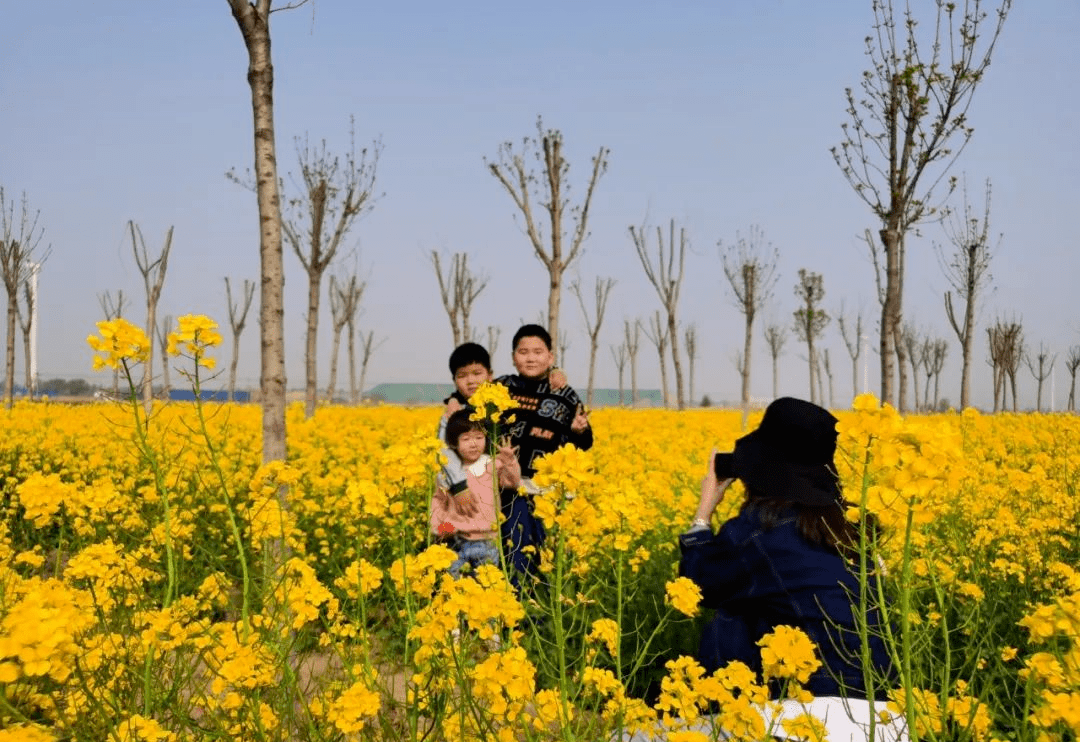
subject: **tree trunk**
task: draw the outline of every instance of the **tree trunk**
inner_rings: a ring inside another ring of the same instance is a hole
[[[327,402],[333,405],[336,385],[339,349],[342,326],[336,326],[333,330],[333,335],[330,362],[330,367],[329,382],[327,392]]]
[[[596,357],[598,346],[597,338],[593,337],[591,343],[587,392],[587,405],[591,408],[594,403],[594,377]]]
[[[886,282],[880,330],[881,388],[881,403],[896,404],[893,382],[896,340],[896,335],[900,326],[900,310],[899,279],[902,268],[899,251],[900,234],[897,227],[887,227],[879,232],[886,260]]]
[[[317,397],[317,373],[316,362],[318,317],[320,298],[321,275],[313,271],[308,274],[309,286],[305,354],[305,367],[306,371],[305,388],[305,418],[311,418],[314,414]]]
[[[778,355],[775,353],[772,357],[773,385],[773,399],[777,399],[779,397],[778,390]]]
[[[556,267],[553,263],[549,269],[549,276],[550,280],[549,287],[547,328],[554,345],[558,345],[559,339],[558,331],[561,290],[562,269]],[[554,362],[558,365],[563,363],[563,358],[556,358]],[[552,351],[557,350],[553,346]]]
[[[153,377],[152,373],[154,362],[154,341],[156,322],[156,300],[148,299],[146,321],[146,330],[149,341],[147,358],[144,365],[144,371],[142,379],[142,398],[145,411],[147,415],[151,413],[153,397]]]
[[[1075,370],[1071,376],[1070,390],[1067,407],[1068,411],[1075,411],[1075,397],[1076,377]]]
[[[962,355],[962,367],[960,401],[960,410],[966,409],[970,404],[970,395],[971,357],[973,341],[975,320],[975,306],[977,281],[969,275],[969,289],[966,299],[964,327],[964,335],[961,339]],[[974,270],[973,264],[969,260],[969,274]]]
[[[664,407],[666,408],[670,407],[670,397],[667,379],[667,372],[665,356],[665,352],[666,348],[658,348],[661,377],[662,396]]]
[[[32,352],[31,345],[30,328],[26,328],[23,334],[25,383],[27,391],[27,398],[33,400],[35,397],[36,385],[33,378],[33,371],[31,367],[31,356]]]
[[[813,403],[817,403],[816,392],[815,378],[816,362],[813,341],[812,326],[808,331],[807,337],[809,373],[810,401]]]
[[[685,394],[681,360],[679,352],[677,325],[674,310],[668,313],[668,332],[670,336],[671,352],[673,363],[673,368],[676,384],[676,403],[679,410],[685,409]]]
[[[625,404],[624,393],[624,370],[622,366],[618,370],[619,394],[619,406],[623,406]]]
[[[240,340],[239,333],[233,333],[232,355],[229,372],[229,383],[228,392],[230,402],[235,401],[235,393],[239,348]]]
[[[254,159],[260,227],[260,337],[261,352],[260,395],[262,410],[263,458],[265,463],[286,460],[285,398],[286,394],[283,309],[284,280],[280,201],[276,163],[273,105],[273,71],[271,59],[269,2],[260,1],[258,8],[243,0],[228,0],[243,37],[249,56],[248,80],[252,95],[254,134]],[[281,505],[286,506],[283,488],[278,494]]]
[[[348,337],[347,347],[349,367],[350,399],[351,404],[356,405],[359,401],[356,379],[355,332],[353,324],[351,321],[347,323]]]
[[[912,385],[914,400],[914,406],[913,410],[916,414],[921,410],[919,393],[918,374],[918,360],[914,351],[908,359],[907,359],[911,366],[912,372]]]
[[[858,356],[852,357],[853,379],[853,399],[859,396],[858,383]],[[861,344],[861,339],[859,341]]]
[[[896,358],[897,380],[897,400],[896,409],[902,414],[908,412],[907,393],[908,387],[907,364],[907,356],[902,337],[902,326],[898,317],[897,323],[894,327],[894,350]]]
[[[752,336],[752,328],[754,317],[753,311],[745,313],[745,332],[743,358],[743,365],[741,371],[742,380],[741,399],[742,407],[744,411],[749,409],[750,403],[750,380],[751,358]]]
[[[16,318],[18,295],[14,292],[8,292],[7,318],[6,351],[6,370],[4,392],[5,407],[10,410],[13,404],[15,360],[15,338]]]
[[[638,396],[638,392],[636,366],[636,353],[631,356],[630,363],[631,391],[630,406],[635,408]]]

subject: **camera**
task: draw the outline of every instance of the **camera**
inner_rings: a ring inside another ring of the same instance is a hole
[[[717,479],[721,481],[729,479],[735,478],[734,465],[734,453],[716,453],[714,460],[714,468]]]

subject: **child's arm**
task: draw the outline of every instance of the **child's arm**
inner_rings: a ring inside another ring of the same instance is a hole
[[[548,382],[551,389],[556,390],[560,389],[568,385],[568,379],[564,371],[560,368],[554,367],[548,372]]]

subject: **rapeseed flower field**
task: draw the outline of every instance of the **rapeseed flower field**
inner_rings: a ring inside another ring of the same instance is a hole
[[[762,642],[764,678],[736,662],[710,676],[692,659],[704,615],[695,584],[677,577],[677,538],[693,512],[709,450],[729,450],[743,431],[739,412],[599,409],[591,415],[597,442],[588,453],[565,447],[541,462],[536,510],[548,529],[538,582],[518,594],[498,568],[482,566],[471,579],[453,581],[445,572],[455,555],[428,535],[427,509],[440,459],[436,409],[322,406],[307,420],[300,405],[287,409],[288,461],[261,465],[260,410],[252,405],[168,403],[147,410],[133,400],[128,404],[18,403],[6,415],[0,439],[0,740],[605,740],[665,723],[669,740],[709,740],[693,723],[706,714],[739,739],[767,739],[778,733],[817,742],[826,736],[817,719],[786,718],[782,730],[768,727],[760,710],[779,699],[809,700],[800,685],[818,665],[813,644],[799,631],[782,626]],[[1040,742],[1078,738],[1080,718],[1080,418],[1065,415],[949,414],[903,417],[867,396],[841,412],[837,462],[855,523],[872,511],[884,528],[862,545],[861,574],[879,573],[883,594],[853,595],[854,600],[890,606],[886,640],[901,676],[882,689],[881,717],[903,716],[913,739]],[[205,317],[187,316],[169,339],[169,353],[196,387],[212,369],[217,326]],[[90,339],[96,366],[132,375],[149,345],[137,329],[115,320]],[[718,519],[734,513],[740,497],[726,499]]]

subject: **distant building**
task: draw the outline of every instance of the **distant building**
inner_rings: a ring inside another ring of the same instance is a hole
[[[454,390],[454,385],[447,383],[436,384],[424,383],[382,383],[363,393],[365,399],[392,404],[433,405],[442,403]],[[619,391],[615,389],[594,389],[594,407],[616,406],[619,404]],[[638,390],[637,406],[656,407],[663,407],[663,396],[661,391],[657,389]],[[631,393],[629,389],[623,391],[623,396],[628,406]],[[576,390],[584,401],[586,391],[580,388]]]
[[[229,394],[227,390],[200,390],[200,401],[229,402]],[[195,401],[195,395],[193,390],[189,389],[174,389],[169,391],[169,400],[174,401],[187,401],[191,402]],[[238,390],[234,392],[233,401],[240,403],[247,403],[251,401],[251,392]]]

